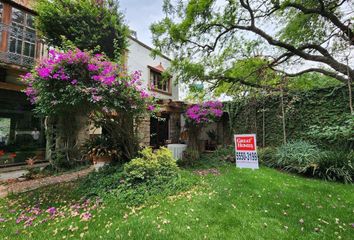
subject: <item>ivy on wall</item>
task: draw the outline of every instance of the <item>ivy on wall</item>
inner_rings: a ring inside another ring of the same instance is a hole
[[[290,92],[284,95],[285,122],[286,136],[287,140],[302,139],[308,139],[307,133],[310,129],[310,126],[318,126],[323,127],[343,124],[348,118],[350,111],[348,104],[348,90],[345,86],[340,88],[320,89],[311,91],[297,92]],[[257,133],[257,144],[260,146],[277,146],[283,143],[283,133],[281,101],[281,95],[275,94],[271,94],[266,96],[252,97],[232,102],[228,102],[224,104],[224,109],[229,115],[229,125],[231,129],[230,134]]]

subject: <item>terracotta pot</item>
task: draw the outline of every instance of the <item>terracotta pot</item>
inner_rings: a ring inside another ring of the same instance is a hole
[[[103,155],[105,156],[92,156],[92,159],[94,164],[99,163],[108,163],[112,162],[112,157],[108,155]]]

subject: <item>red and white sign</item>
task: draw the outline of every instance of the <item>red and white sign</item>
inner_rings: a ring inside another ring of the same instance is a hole
[[[256,143],[256,134],[240,134],[238,135],[234,135],[235,146],[236,158],[236,166],[240,168],[248,168],[257,169],[259,168],[258,163],[258,159]]]
[[[256,151],[255,136],[247,136],[235,135],[236,151]]]

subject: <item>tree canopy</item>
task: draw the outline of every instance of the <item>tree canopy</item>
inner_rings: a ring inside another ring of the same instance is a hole
[[[119,11],[117,2],[113,0],[98,1],[86,0],[39,0],[36,6],[38,15],[36,23],[38,29],[44,36],[49,44],[58,47],[64,46],[67,39],[74,44],[77,48],[91,50],[98,49],[106,54],[109,58],[118,57],[117,54],[120,55],[127,46],[127,37],[129,33],[128,27],[125,25],[123,15]]]
[[[342,83],[351,83],[354,76],[354,70],[350,63],[350,54],[354,44],[354,30],[350,22],[353,18],[349,8],[353,2],[344,0],[230,0],[226,1],[210,0],[195,0],[181,1],[165,0],[163,9],[167,17],[151,26],[153,34],[153,41],[158,51],[168,52],[175,57],[171,70],[178,74],[178,79],[184,81],[203,81],[208,82],[214,86],[221,86],[237,84],[260,88],[271,88],[283,82],[281,76],[295,77],[307,73],[316,72],[337,80]]]

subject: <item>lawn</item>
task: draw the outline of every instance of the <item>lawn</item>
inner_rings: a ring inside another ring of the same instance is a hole
[[[128,207],[112,197],[105,197],[102,203],[94,199],[90,202],[79,200],[81,196],[74,194],[78,183],[63,184],[46,188],[0,200],[0,239],[147,239],[354,239],[354,186],[303,178],[298,176],[286,174],[273,169],[263,168],[255,171],[244,169],[237,169],[232,165],[222,165],[217,167],[221,174],[201,176],[194,174],[192,169],[183,171],[183,176],[197,182],[190,190],[167,197],[156,197],[147,201],[144,205],[133,207]],[[16,224],[21,211],[38,217],[25,224],[26,219]],[[74,211],[72,206],[77,206],[78,212]],[[43,210],[48,212],[37,213]]]

